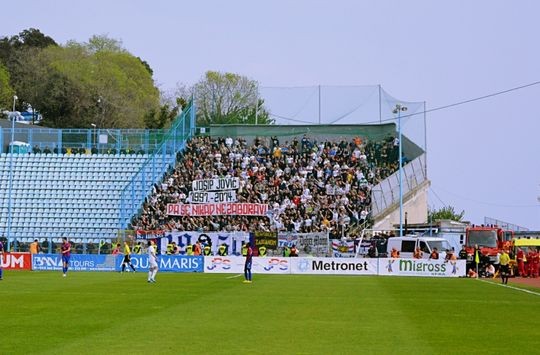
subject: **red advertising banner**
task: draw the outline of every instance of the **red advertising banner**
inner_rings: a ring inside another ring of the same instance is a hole
[[[264,204],[246,203],[210,203],[206,204],[167,204],[167,214],[175,216],[206,216],[229,215],[265,216],[268,210],[268,205]]]
[[[4,253],[0,261],[1,265],[3,269],[12,270],[31,270],[32,266],[32,261],[30,253]]]

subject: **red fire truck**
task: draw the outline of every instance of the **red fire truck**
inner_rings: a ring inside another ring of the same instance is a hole
[[[497,254],[505,248],[509,250],[514,236],[512,231],[507,230],[495,225],[483,226],[477,226],[473,225],[466,228],[466,249],[468,256],[468,261],[475,261],[475,246],[478,246],[481,254],[483,254],[478,257],[487,256],[492,263],[497,260]]]

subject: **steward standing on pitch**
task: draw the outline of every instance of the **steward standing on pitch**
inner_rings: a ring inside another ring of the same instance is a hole
[[[503,284],[507,284],[508,282],[509,272],[509,268],[510,258],[506,250],[503,249],[502,253],[500,257],[500,269],[501,279]]]

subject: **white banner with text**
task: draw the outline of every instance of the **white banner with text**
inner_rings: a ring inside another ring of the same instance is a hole
[[[198,192],[194,191],[190,191],[187,201],[191,203],[197,204],[208,203],[228,203],[237,201],[236,190],[227,190],[223,191],[202,191]]]
[[[238,177],[229,177],[227,178],[204,179],[194,180],[192,183],[192,191],[215,191],[230,190],[234,190],[238,189],[240,185]]]

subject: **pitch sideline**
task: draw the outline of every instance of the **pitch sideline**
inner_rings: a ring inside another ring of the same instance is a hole
[[[506,285],[504,284],[486,280],[478,279],[480,281],[491,284],[503,287],[505,287],[516,290],[531,294],[538,296],[540,296],[540,293],[526,289],[521,288],[513,286]]]

